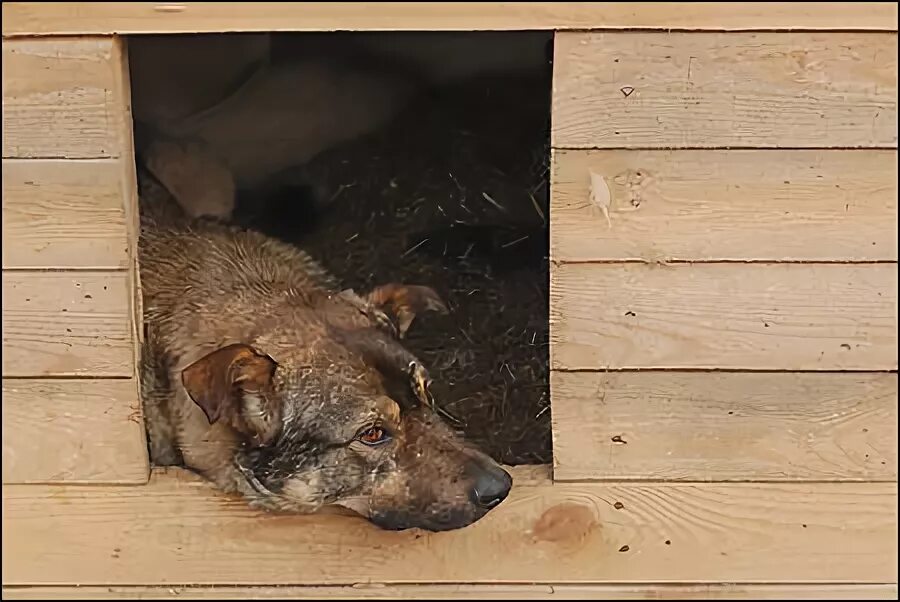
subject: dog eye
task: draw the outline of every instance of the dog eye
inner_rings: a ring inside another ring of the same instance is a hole
[[[372,427],[363,431],[357,435],[357,439],[363,443],[372,446],[382,444],[390,440],[391,438],[387,431],[380,427]]]

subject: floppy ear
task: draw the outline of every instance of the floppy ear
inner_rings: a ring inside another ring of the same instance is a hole
[[[221,420],[227,421],[236,429],[248,435],[266,438],[272,424],[280,420],[269,394],[277,364],[272,358],[244,344],[232,344],[216,350],[190,365],[182,371],[182,383],[191,399],[201,408],[211,424]]]

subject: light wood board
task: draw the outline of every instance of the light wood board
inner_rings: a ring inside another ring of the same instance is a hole
[[[383,30],[501,30],[618,28],[705,29],[748,29],[773,28],[897,30],[897,8],[892,2],[824,2],[813,5],[801,2],[764,3],[758,2],[734,3],[717,2],[672,4],[657,2],[635,2],[626,4],[613,2],[489,2],[477,3],[451,2],[380,2],[231,3],[227,6],[215,3],[83,2],[74,7],[71,3],[3,2],[3,35],[147,33],[166,32]]]
[[[99,268],[103,269],[126,268],[129,262],[128,232],[125,225],[124,195],[121,182],[123,169],[120,161],[18,160],[4,159],[2,164],[3,212],[3,268]]]
[[[559,264],[551,268],[551,365],[557,369],[637,369],[656,368],[792,370],[897,370],[897,264],[680,264],[623,264]]]
[[[555,48],[552,143],[557,148],[859,147],[897,148],[897,35],[888,33],[666,33],[658,32],[606,33],[562,33],[556,36]]]
[[[40,272],[4,271],[2,281],[3,377],[24,377],[57,376],[132,377],[135,373],[134,348],[129,300],[132,294],[126,272]]]
[[[3,420],[3,483],[63,482],[144,484],[149,476],[149,463],[137,386],[135,380],[4,379],[2,408]]]
[[[897,481],[897,375],[888,373],[690,373],[640,372],[576,373],[553,372],[551,379],[554,446],[554,480],[565,480],[810,481]]]
[[[3,572],[6,585],[79,583],[83,585],[270,584],[424,583],[645,582],[827,582],[895,583],[897,579],[896,514],[896,483],[754,484],[560,484],[517,482],[509,499],[482,520],[467,529],[444,533],[385,532],[358,518],[332,515],[307,516],[261,515],[241,501],[228,499],[180,471],[154,472],[149,485],[140,487],[8,485],[3,486]]]
[[[763,150],[593,151],[563,150],[554,152],[551,189],[552,257],[555,261],[653,261],[662,260],[705,261],[728,260],[765,261],[897,261],[897,153],[893,150]],[[591,177],[600,176],[610,192],[609,221],[591,197]]]
[[[597,600],[650,599],[675,600],[698,599],[793,600],[869,600],[873,599],[896,600],[897,584],[859,585],[803,585],[795,584],[773,585],[711,584],[677,585],[656,584],[642,585],[599,585],[595,584],[573,585],[548,584],[520,585],[389,585],[374,583],[346,586],[216,587],[76,587],[72,586],[3,588],[3,598],[13,600],[80,599],[85,600],[108,599],[255,599],[275,598],[280,599],[482,599],[517,600],[528,599]]]
[[[123,92],[120,81],[116,76],[119,60],[113,49],[113,38],[86,38],[58,39],[41,39],[3,40],[3,158],[104,158],[120,156],[121,136],[125,128],[121,102]]]

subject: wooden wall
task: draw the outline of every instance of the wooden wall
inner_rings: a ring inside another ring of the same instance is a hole
[[[2,160],[3,262],[2,289],[3,349],[3,483],[145,483],[150,475],[136,379],[137,335],[136,273],[133,260],[135,191],[127,63],[120,40],[111,37],[3,40],[3,156]]]
[[[553,122],[554,157],[552,211],[552,348],[556,480],[639,478],[708,481],[896,481],[897,311],[897,35],[892,33],[594,33],[562,33],[557,36]]]
[[[890,3],[669,4],[653,3],[429,3],[252,5],[117,3],[4,3],[3,282],[3,597],[188,597],[607,599],[661,598],[895,599],[897,595],[897,248],[897,6]],[[512,497],[475,526],[452,533],[383,532],[356,518],[264,516],[180,471],[148,471],[134,377],[137,303],[133,168],[123,47],[115,32],[325,29],[338,28],[468,29],[533,27],[580,30],[557,33],[553,103],[551,328],[554,467],[516,469]]]
[[[640,507],[624,502],[618,518],[665,526],[665,546],[702,541],[702,533],[718,522],[721,541],[710,540],[708,553],[682,548],[691,561],[708,568],[717,547],[724,566],[714,570],[722,580],[740,563],[722,543],[741,533],[755,535],[746,568],[754,580],[896,581],[897,384],[897,33],[799,32],[571,32],[556,36],[553,123],[551,346],[555,485],[614,487],[636,494]],[[672,565],[651,557],[656,540],[628,550],[640,553],[645,575],[667,573]],[[870,545],[884,551],[852,569],[844,562]],[[738,510],[747,494],[770,508],[753,516]],[[840,512],[828,517],[834,499],[853,495]],[[677,501],[669,495],[684,488],[698,499]],[[856,512],[869,505],[882,508],[865,518]],[[794,547],[793,567],[780,555]],[[774,558],[785,573],[764,568]],[[809,529],[822,529],[814,542]]]

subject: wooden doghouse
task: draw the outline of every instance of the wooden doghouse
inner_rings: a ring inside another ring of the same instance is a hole
[[[608,598],[706,597],[897,598],[897,9],[894,3],[636,3],[3,3],[3,597],[72,596],[190,596]],[[243,31],[555,29],[551,237],[552,405],[555,447],[553,469],[517,469],[514,495],[472,528],[446,534],[386,533],[346,517],[264,517],[182,472],[150,470],[135,372],[140,338],[140,280],[136,257],[136,196],[127,54],[128,34]]]

